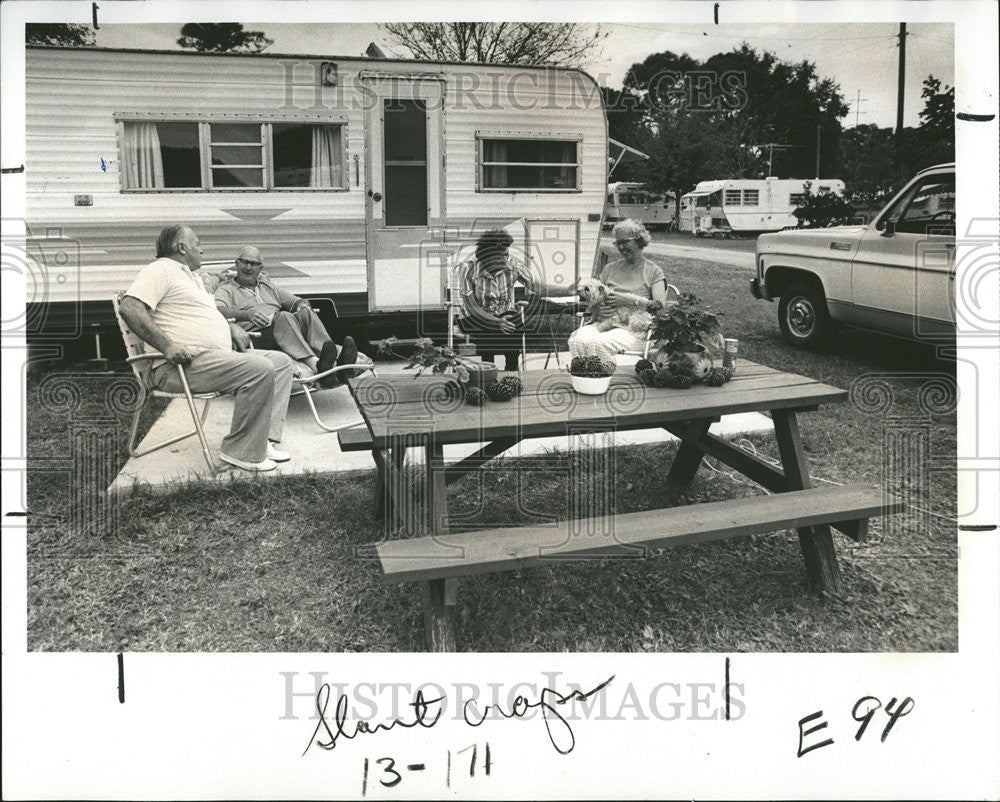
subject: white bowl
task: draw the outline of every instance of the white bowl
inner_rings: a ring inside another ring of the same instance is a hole
[[[608,389],[612,376],[600,377],[596,378],[571,375],[572,386],[575,391],[582,394],[591,395],[597,395],[604,394]]]

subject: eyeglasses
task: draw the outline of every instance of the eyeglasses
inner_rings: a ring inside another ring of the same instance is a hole
[[[262,267],[263,263],[262,262],[243,259],[238,258],[235,262],[256,267]]]

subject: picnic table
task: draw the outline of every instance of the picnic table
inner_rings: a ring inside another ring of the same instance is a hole
[[[561,371],[522,371],[523,392],[512,400],[473,406],[447,394],[448,375],[365,377],[352,381],[351,390],[367,425],[338,433],[342,450],[371,450],[378,467],[378,513],[387,519],[387,538],[375,546],[387,582],[421,582],[427,645],[432,650],[453,651],[457,648],[454,617],[458,578],[472,574],[513,569],[551,559],[641,552],[653,548],[796,528],[808,578],[814,587],[835,593],[841,581],[830,527],[863,541],[870,516],[901,511],[903,504],[870,485],[812,487],[799,433],[797,414],[847,400],[848,392],[804,376],[741,360],[733,380],[719,388],[700,385],[684,390],[648,387],[640,382],[631,368],[619,367],[606,394],[592,397],[574,392],[568,374]],[[711,456],[770,491],[768,495],[613,515],[603,510],[598,517],[455,533],[449,510],[446,487],[525,439],[661,427],[681,439],[666,480],[681,489],[692,481],[704,456]],[[723,415],[754,411],[771,414],[781,466],[775,466],[711,433],[708,428]],[[424,450],[422,499],[406,492],[402,476],[405,454],[413,446]],[[476,452],[450,465],[445,463],[444,447],[451,444],[483,444]]]

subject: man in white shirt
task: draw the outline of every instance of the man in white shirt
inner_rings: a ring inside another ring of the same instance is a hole
[[[223,439],[220,457],[224,462],[251,471],[274,470],[276,462],[290,460],[290,455],[274,447],[280,440],[292,382],[292,359],[279,351],[251,351],[249,334],[237,325],[226,322],[196,272],[201,266],[202,249],[198,238],[189,226],[173,225],[163,229],[156,242],[157,259],[140,272],[122,299],[119,311],[134,333],[165,357],[153,364],[152,382],[163,390],[177,392],[182,389],[175,364],[184,364],[187,381],[192,392],[233,392],[235,401],[230,433]]]

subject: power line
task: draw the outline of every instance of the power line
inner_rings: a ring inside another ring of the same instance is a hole
[[[821,34],[810,37],[766,36],[751,34],[725,34],[708,31],[712,29],[677,30],[668,26],[661,26],[645,25],[637,23],[616,23],[616,27],[621,27],[653,31],[663,33],[674,33],[696,37],[700,34],[709,38],[744,40],[762,40],[788,42],[806,42],[824,39],[843,41],[855,41],[883,39],[887,41],[896,36],[893,34],[886,34],[874,36],[840,36],[825,34]],[[692,27],[697,24],[692,24],[685,27]]]

